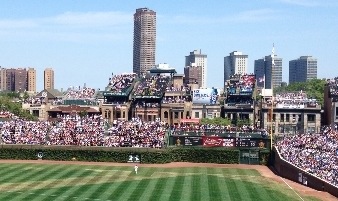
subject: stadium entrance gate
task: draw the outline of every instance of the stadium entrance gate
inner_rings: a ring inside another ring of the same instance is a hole
[[[255,165],[259,164],[259,150],[257,149],[240,149],[240,164],[251,164]]]

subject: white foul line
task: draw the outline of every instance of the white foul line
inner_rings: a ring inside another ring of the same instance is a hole
[[[282,177],[280,177],[285,184],[292,190],[293,190],[294,193],[303,201],[305,200],[291,187]]]

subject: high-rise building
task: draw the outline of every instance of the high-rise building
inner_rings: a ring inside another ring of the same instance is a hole
[[[5,91],[7,90],[7,86],[6,81],[7,80],[6,75],[6,70],[5,68],[1,68],[0,66],[0,91]]]
[[[229,80],[231,75],[238,74],[246,74],[247,72],[248,55],[243,55],[243,53],[242,52],[234,51],[230,53],[229,56],[224,57],[224,83],[228,80]]]
[[[28,84],[27,80],[28,76],[27,75],[27,70],[24,68],[17,68],[19,69],[15,69],[15,91],[23,92],[23,91],[27,90],[27,82]]]
[[[27,72],[28,76],[27,81],[27,91],[34,92],[35,94],[36,90],[36,70],[33,68],[28,68]]]
[[[156,12],[147,8],[141,8],[137,9],[134,15],[134,29],[133,52],[133,72],[139,75],[148,72],[146,71],[154,67],[155,67],[155,61],[156,39]]]
[[[264,85],[265,69],[265,62],[264,58],[256,60],[254,62],[254,73],[256,76],[257,81],[257,85],[258,87],[262,87],[263,89]]]
[[[291,84],[297,82],[305,82],[308,80],[317,78],[317,59],[312,57],[313,56],[302,56],[298,59],[289,61],[289,84]]]
[[[259,75],[256,74],[256,76],[259,80],[264,78],[264,85],[266,89],[270,89],[281,86],[282,82],[282,58],[278,58],[274,51],[274,47],[271,55],[263,57],[265,58],[263,59],[255,60],[255,62],[254,71],[259,73]],[[264,74],[263,77],[260,77],[263,70],[264,70]],[[260,81],[257,82],[260,83]]]
[[[184,79],[184,83],[187,84],[198,84],[200,88],[201,87],[202,79],[202,67],[200,66],[198,66],[194,63],[192,63],[191,66],[186,66],[184,69],[184,75],[185,75]]]
[[[201,50],[195,50],[192,52],[185,58],[185,66],[192,66],[193,63],[196,66],[200,66],[202,71],[201,74],[201,83],[199,83],[199,86],[202,88],[206,88],[207,86],[207,56],[206,54],[202,54]]]
[[[9,91],[15,91],[15,75],[16,69],[10,68],[12,69],[6,69],[6,90]]]
[[[44,89],[54,89],[54,70],[51,68],[46,68],[44,71]]]

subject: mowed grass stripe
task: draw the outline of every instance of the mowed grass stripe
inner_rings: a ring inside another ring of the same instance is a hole
[[[133,180],[133,178],[135,174],[132,170],[127,177],[120,183],[118,184],[117,188],[114,189],[114,191],[112,191],[108,197],[109,200],[114,200],[112,201],[119,200],[120,200],[120,198],[123,194],[128,189],[132,182],[129,181]]]
[[[191,184],[193,179],[193,175],[186,175],[184,180],[181,194],[181,200],[190,200],[192,196],[193,195],[191,194],[195,192],[190,190],[192,190],[191,188]],[[194,169],[190,168],[185,171],[189,172],[192,172],[193,170]]]
[[[255,197],[251,197],[249,191],[248,193],[248,189],[243,185],[243,182],[246,182],[245,178],[244,180],[242,179],[246,177],[236,177],[238,178],[233,178],[233,180],[236,186],[238,191],[240,192],[240,196],[242,199],[243,200],[252,200],[252,198],[253,198]],[[241,169],[237,169],[236,171],[236,175],[243,175],[243,173],[245,174],[247,173],[244,173]]]
[[[232,201],[242,201],[242,198],[240,197],[240,193],[237,188],[236,183],[235,185],[234,179],[230,178],[226,178],[225,177],[224,182],[228,190],[230,199]],[[223,169],[223,173],[228,174],[228,170],[227,172],[226,169]]]
[[[199,170],[201,171],[202,175],[200,175],[201,179],[201,189],[202,191],[201,196],[201,200],[204,201],[209,201],[210,199],[209,194],[208,181],[207,170],[208,168],[203,167]]]
[[[249,182],[243,182],[243,186],[247,189],[249,194],[251,198],[254,198],[254,200],[262,200],[267,199],[272,200],[268,194],[265,188],[264,188],[260,185],[257,184],[259,183]],[[252,172],[248,170],[240,169],[238,171],[244,174],[247,174],[248,176],[252,176],[251,174]],[[250,177],[246,179],[249,181],[253,179],[259,180],[261,179],[260,177],[256,178]]]
[[[16,167],[10,164],[0,164],[0,175],[3,175],[11,171],[11,169],[15,168]]]
[[[64,200],[64,197],[68,197],[64,195],[67,194],[71,194],[75,191],[80,188],[80,185],[74,185],[76,186],[72,186],[72,188],[61,187],[57,189],[58,190],[53,193],[56,195],[58,195],[56,199],[54,200]],[[89,173],[85,168],[78,168],[79,173],[78,177],[75,177],[70,181],[73,182],[76,180],[78,184],[82,184],[83,181],[89,178],[87,177]]]
[[[215,179],[217,183],[217,185],[220,191],[220,197],[221,199],[219,200],[223,200],[226,201],[231,200],[229,193],[229,191],[227,185],[225,185],[225,180],[228,179],[223,173],[222,168],[217,168],[216,170],[215,168],[215,173],[223,176],[217,176]]]
[[[165,188],[167,188],[167,183],[169,179],[173,179],[171,178],[168,177],[164,178],[154,179],[155,184],[156,188],[148,194],[146,194],[150,196],[149,197],[148,199],[145,199],[143,200],[156,201],[160,200],[161,195]]]
[[[129,187],[130,191],[131,192],[126,193],[125,195],[121,196],[121,200],[125,200],[132,201],[139,200],[143,193],[151,193],[147,187],[152,179],[148,178],[146,179],[139,180],[137,183],[136,181]],[[141,172],[142,176],[149,177],[154,173],[155,169],[156,168],[147,168],[143,174],[143,171]]]
[[[19,169],[20,171],[28,164],[23,164],[15,165],[11,164],[11,167],[6,170],[1,171],[0,184],[6,183],[6,182],[10,181],[13,176],[17,174],[18,174]]]
[[[218,201],[222,200],[221,191],[217,181],[218,176],[213,175],[211,174],[216,174],[216,172],[214,168],[209,168],[207,169],[208,177],[208,181],[209,199],[212,200],[218,200]]]
[[[120,188],[120,190],[116,190],[125,182],[128,182],[125,180],[130,180],[130,179],[135,173],[132,171],[126,176],[121,177],[121,172],[117,171],[115,171],[116,178],[119,179],[116,181],[112,180],[110,184],[110,185],[107,186],[105,193],[102,193],[101,198],[101,200],[108,200],[115,201],[115,200],[112,195],[115,192],[119,191],[123,191],[123,187]],[[119,167],[119,170],[124,171],[125,171],[126,167]],[[117,169],[114,166],[115,170]],[[112,197],[111,199],[109,198]],[[114,179],[114,176],[113,177]]]
[[[102,176],[102,174],[109,173],[104,171],[100,173],[95,172],[86,170],[88,168],[86,167],[81,167],[84,172],[84,174],[86,174],[91,177],[86,177],[78,178],[77,185],[67,191],[66,191],[61,194],[60,193],[60,197],[66,197],[70,199],[74,199],[75,196],[77,198],[80,197],[84,199],[87,198],[87,195],[83,195],[94,185],[93,183],[97,181],[99,179],[98,176]],[[112,167],[107,166],[102,169],[102,168],[97,169],[99,170],[107,170]],[[114,172],[112,171],[113,174],[117,174],[118,171]],[[106,175],[107,179],[110,179],[111,177]]]
[[[170,201],[176,201],[181,199],[183,187],[186,175],[185,177],[184,173],[187,171],[187,168],[182,168],[182,171],[179,173],[183,173],[183,175],[179,174],[175,177],[175,182],[171,192],[171,194],[169,198]]]
[[[190,186],[191,197],[190,200],[193,201],[202,201],[201,198],[201,175],[194,175],[192,178]],[[199,172],[199,168],[198,167],[194,167],[193,170],[194,173],[198,173]]]
[[[94,181],[94,182],[98,181],[101,183],[94,184],[91,182],[85,183],[85,184],[86,186],[80,187],[79,191],[80,190],[83,192],[78,195],[74,195],[80,198],[79,199],[79,200],[83,200],[87,198],[91,199],[89,200],[99,199],[101,195],[102,197],[103,192],[99,194],[97,193],[95,193],[95,191],[100,190],[101,187],[105,188],[104,185],[109,185],[108,183],[113,181],[114,176],[120,176],[118,175],[122,173],[119,171],[108,171],[113,169],[111,168],[113,167],[107,166],[102,169],[100,167],[100,170],[103,170],[102,174],[96,176],[100,176],[98,177],[94,177],[92,181]],[[86,185],[86,184],[90,184],[88,185]]]
[[[177,178],[178,177],[168,177],[165,186],[163,186],[163,190],[160,193],[162,194],[158,194],[159,197],[160,198],[155,200],[168,201],[172,192],[175,187],[175,182]],[[184,172],[184,168],[177,169],[175,168],[173,172],[181,173]],[[158,190],[157,193],[159,193]],[[155,193],[157,192],[152,192]]]
[[[71,181],[73,180],[57,179],[59,178],[63,178],[67,175],[72,178],[77,178],[74,176],[82,174],[80,170],[79,172],[79,168],[75,166],[69,166],[68,168],[53,176],[53,180],[50,181],[53,181],[43,187],[43,189],[36,191],[35,194],[39,194],[39,192],[46,194],[47,197],[43,198],[44,197],[39,197],[36,199],[33,200],[36,201],[45,200],[47,201],[51,199],[47,196],[53,195],[57,195],[55,193],[58,189],[59,188],[55,188],[59,185],[60,181],[62,182],[64,186],[68,186]],[[49,179],[47,178],[46,178],[47,180]]]
[[[161,179],[157,178],[152,178],[149,181],[148,185],[147,183],[147,193],[143,193],[140,197],[139,200],[151,200],[151,196],[155,193],[153,192],[157,190],[155,189],[161,188],[161,186],[159,184],[161,180],[162,180],[162,183],[165,181]],[[163,168],[154,168],[153,170],[153,174],[155,172],[165,172],[165,169]],[[163,191],[163,188],[162,189]]]
[[[31,191],[28,189],[33,189],[34,187],[34,186],[38,185],[38,183],[34,183],[34,181],[32,182],[24,182],[20,184],[21,183],[15,183],[16,186],[14,187],[13,185],[13,190],[14,188],[16,192],[26,192]],[[45,179],[54,174],[58,171],[63,172],[62,169],[66,166],[53,166],[55,167],[48,169],[50,170],[44,170],[40,172],[40,175],[37,175],[35,176],[39,178],[37,179]],[[12,193],[14,194],[10,194],[0,199],[3,200],[21,200],[17,197],[23,197],[27,195],[23,194],[16,194]],[[29,175],[25,177],[24,181],[25,181],[32,175]]]

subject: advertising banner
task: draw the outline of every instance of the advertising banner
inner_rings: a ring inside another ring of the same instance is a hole
[[[174,145],[179,146],[197,146],[202,145],[202,137],[198,136],[175,136],[173,137],[174,141]]]
[[[203,146],[210,147],[234,147],[236,143],[235,142],[235,138],[226,138],[215,136],[204,136],[202,137],[203,141]]]
[[[218,97],[218,90],[213,88],[209,88],[205,89],[197,89],[193,90],[193,99],[192,97],[193,103],[198,104],[216,104]]]

